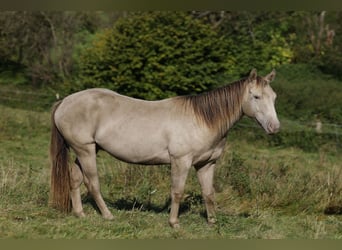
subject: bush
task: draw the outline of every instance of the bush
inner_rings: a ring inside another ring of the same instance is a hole
[[[340,84],[340,82],[321,72],[315,66],[302,64],[295,65],[284,65],[277,70],[277,76],[276,80],[272,85],[278,96],[276,103],[278,114],[293,120],[306,121],[314,121],[317,117],[323,122],[335,123],[340,124],[342,121],[342,113],[340,108],[342,104],[342,94]]]
[[[329,74],[339,79],[340,81],[342,78],[342,57],[341,55],[342,49],[331,48],[327,50],[325,54],[323,54],[321,60],[317,61],[318,66],[324,73]]]
[[[217,192],[221,192],[224,188],[227,182],[236,193],[241,197],[245,196],[249,196],[251,193],[250,180],[249,176],[250,170],[245,161],[239,154],[233,152],[231,155],[227,156],[222,167],[220,167],[217,175],[217,179],[215,184],[215,188]]]
[[[214,87],[229,73],[229,57],[226,52],[227,44],[211,27],[189,16],[184,12],[144,12],[119,20],[114,27],[98,35],[90,47],[84,50],[80,62],[80,76],[81,80],[76,88],[105,87],[130,96],[147,99],[165,98],[170,96],[201,92]]]

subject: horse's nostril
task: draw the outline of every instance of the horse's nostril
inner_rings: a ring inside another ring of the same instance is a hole
[[[276,124],[272,124],[272,133],[277,133],[279,131],[280,127],[280,123],[274,123]]]
[[[267,131],[269,134],[273,134],[278,132],[280,127],[280,123],[278,122],[269,122],[271,121],[267,122],[266,127],[267,127]]]

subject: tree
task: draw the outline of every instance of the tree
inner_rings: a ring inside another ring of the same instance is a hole
[[[57,82],[62,82],[71,77],[74,73],[74,54],[77,53],[77,45],[85,42],[99,27],[103,27],[105,23],[111,22],[115,20],[120,13],[115,12],[108,14],[101,12],[43,11],[6,11],[0,13],[0,67],[3,69],[13,64],[15,68],[10,70],[25,70],[27,76],[34,85],[49,84],[53,84]],[[108,19],[103,22],[102,19]]]
[[[322,41],[322,47],[323,49],[318,61],[316,61],[319,67],[323,72],[334,76],[342,80],[342,12],[338,12],[328,12],[326,16],[326,23]]]
[[[230,45],[228,49],[232,57],[239,66],[234,69],[234,76],[240,76],[249,71],[251,67],[266,71],[283,64],[291,63],[294,57],[293,46],[295,39],[295,30],[292,24],[293,16],[294,12],[239,11],[204,11],[200,12],[192,12],[195,18],[200,19],[209,24],[220,34],[225,37],[225,39]]]
[[[144,12],[142,13],[135,13],[117,22],[113,27],[99,34],[91,46],[84,51],[80,61],[80,76],[81,80],[75,88],[98,87],[106,87],[131,96],[147,99],[154,99],[200,92],[210,89],[222,82],[234,67],[230,58],[226,41],[207,25],[189,15],[184,12]]]

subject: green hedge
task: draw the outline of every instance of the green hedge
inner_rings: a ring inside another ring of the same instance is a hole
[[[118,21],[113,28],[99,34],[90,47],[84,50],[80,60],[81,80],[76,88],[105,87],[130,96],[147,99],[154,99],[186,94],[202,92],[215,86],[230,73],[231,63],[227,49],[228,43],[207,25],[183,12],[142,12]]]

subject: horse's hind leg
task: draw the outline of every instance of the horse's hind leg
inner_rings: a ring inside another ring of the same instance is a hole
[[[81,146],[83,147],[78,147],[74,148],[84,176],[85,183],[89,192],[94,199],[104,219],[113,219],[113,216],[107,207],[100,192],[100,185],[97,171],[96,162],[96,155],[95,144],[90,144],[86,145]],[[76,201],[77,204],[77,200]]]
[[[83,174],[79,163],[77,159],[71,169],[71,176],[70,174],[71,180],[71,190],[70,195],[72,203],[73,211],[74,214],[78,217],[85,217],[83,210],[81,198],[80,187],[83,181]]]

